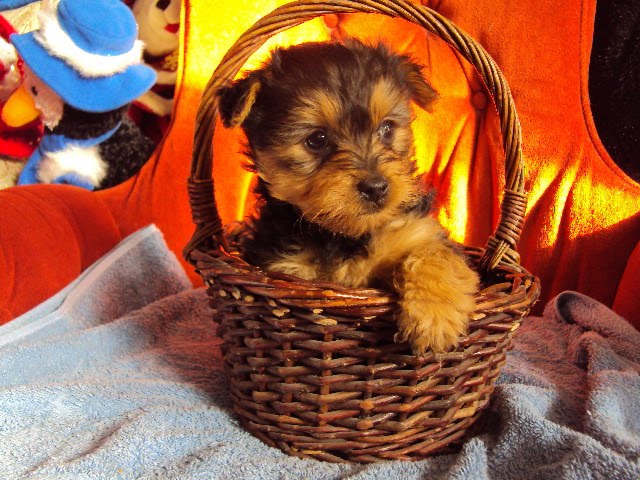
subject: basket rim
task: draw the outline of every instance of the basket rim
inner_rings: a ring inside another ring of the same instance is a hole
[[[343,322],[365,324],[397,311],[397,295],[388,290],[368,287],[352,287],[330,281],[307,280],[283,273],[266,271],[245,261],[240,254],[240,238],[249,233],[251,226],[243,222],[236,222],[235,228],[225,230],[225,236],[231,251],[198,248],[193,253],[193,260],[197,270],[211,290],[215,282],[220,289],[208,292],[214,297],[227,297],[226,288],[230,291],[229,295],[256,307],[262,303],[267,302],[276,315],[285,314],[294,309],[308,321],[328,325],[335,321],[336,325]],[[476,308],[470,319],[468,337],[460,341],[463,347],[476,328],[486,328],[485,318],[504,313],[523,317],[537,300],[540,293],[540,279],[522,267],[517,268],[508,262],[502,261],[491,273],[492,277],[487,278],[483,288],[475,294]],[[461,245],[475,268],[479,269],[485,254],[485,248]],[[492,321],[492,328],[503,329],[501,323],[512,325],[506,318]],[[322,320],[327,318],[331,319],[328,324]]]
[[[188,189],[193,221],[197,228],[183,251],[184,259],[195,265],[192,253],[197,250],[221,249],[228,251],[223,225],[215,200],[213,173],[214,158],[213,139],[218,112],[216,91],[235,77],[250,56],[273,35],[319,16],[332,13],[380,13],[388,16],[401,18],[421,26],[442,39],[474,66],[481,76],[499,114],[505,158],[505,185],[500,218],[493,235],[489,236],[480,266],[481,272],[490,272],[503,262],[521,271],[520,258],[516,246],[521,234],[527,202],[524,186],[524,164],[522,158],[522,138],[520,125],[511,92],[501,71],[485,49],[471,37],[437,12],[423,5],[413,3],[409,0],[333,0],[329,2],[314,0],[297,0],[279,7],[261,18],[251,27],[243,33],[229,50],[213,73],[203,92],[197,112],[193,154]]]

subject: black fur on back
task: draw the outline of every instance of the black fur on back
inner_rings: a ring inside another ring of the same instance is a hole
[[[366,256],[369,237],[351,238],[336,234],[302,218],[299,210],[289,203],[275,199],[269,194],[263,181],[259,179],[256,189],[256,194],[258,198],[258,214],[255,220],[255,235],[243,245],[243,256],[250,263],[260,266],[266,266],[275,258],[281,257],[283,253],[293,254],[310,247],[317,251],[322,252],[325,264],[333,260],[339,261],[358,256]]]

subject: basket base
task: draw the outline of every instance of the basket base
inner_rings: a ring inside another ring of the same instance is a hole
[[[501,264],[494,272],[492,283],[476,295],[477,310],[471,318],[467,337],[460,339],[456,350],[440,355],[413,356],[407,343],[394,343],[396,300],[388,292],[372,289],[354,289],[335,284],[305,281],[285,275],[267,275],[238,257],[219,250],[192,253],[206,284],[223,342],[222,350],[232,403],[245,428],[266,443],[292,455],[324,461],[365,463],[389,460],[416,460],[442,451],[461,439],[487,405],[516,329],[539,295],[539,280],[524,270]],[[485,250],[468,248],[466,253],[476,265],[482,258]]]
[[[370,463],[393,460],[408,461],[417,461],[436,454],[450,453],[456,450],[468,430],[480,416],[481,412],[460,422],[434,432],[422,432],[407,436],[402,439],[400,435],[395,435],[400,440],[395,443],[391,442],[385,443],[381,439],[368,444],[365,436],[359,443],[368,445],[363,448],[356,448],[352,445],[355,441],[343,440],[334,440],[333,448],[327,450],[324,439],[297,435],[297,439],[291,439],[294,435],[271,425],[258,424],[242,417],[240,412],[241,423],[245,428],[267,445],[280,449],[285,453],[300,458],[305,458],[334,463]],[[405,444],[402,440],[409,440]]]

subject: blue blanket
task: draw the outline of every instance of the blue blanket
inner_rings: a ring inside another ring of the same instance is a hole
[[[0,328],[0,478],[87,479],[313,479],[546,479],[640,479],[640,333],[606,307],[587,297],[573,292],[562,293],[548,305],[543,317],[526,319],[515,337],[515,349],[510,352],[489,408],[475,425],[459,451],[414,462],[387,462],[369,465],[331,464],[289,457],[245,432],[233,415],[221,369],[219,345],[204,289],[192,289],[184,272],[155,227],[146,228],[126,240],[70,286],[38,308]]]

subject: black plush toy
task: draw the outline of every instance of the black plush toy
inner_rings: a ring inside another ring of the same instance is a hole
[[[114,133],[108,138],[97,145],[99,156],[107,166],[106,174],[95,188],[100,189],[108,188],[121,183],[136,173],[150,156],[155,146],[155,142],[142,134],[138,126],[131,121],[126,114],[129,104],[112,111],[99,113],[85,112],[74,108],[69,105],[64,105],[62,117],[57,125],[47,133],[51,135],[61,135],[67,138],[79,141],[98,138],[118,126]]]
[[[591,105],[597,130],[605,147],[619,167],[636,181],[640,182],[640,2],[636,0],[598,0],[591,61],[589,86]]]

